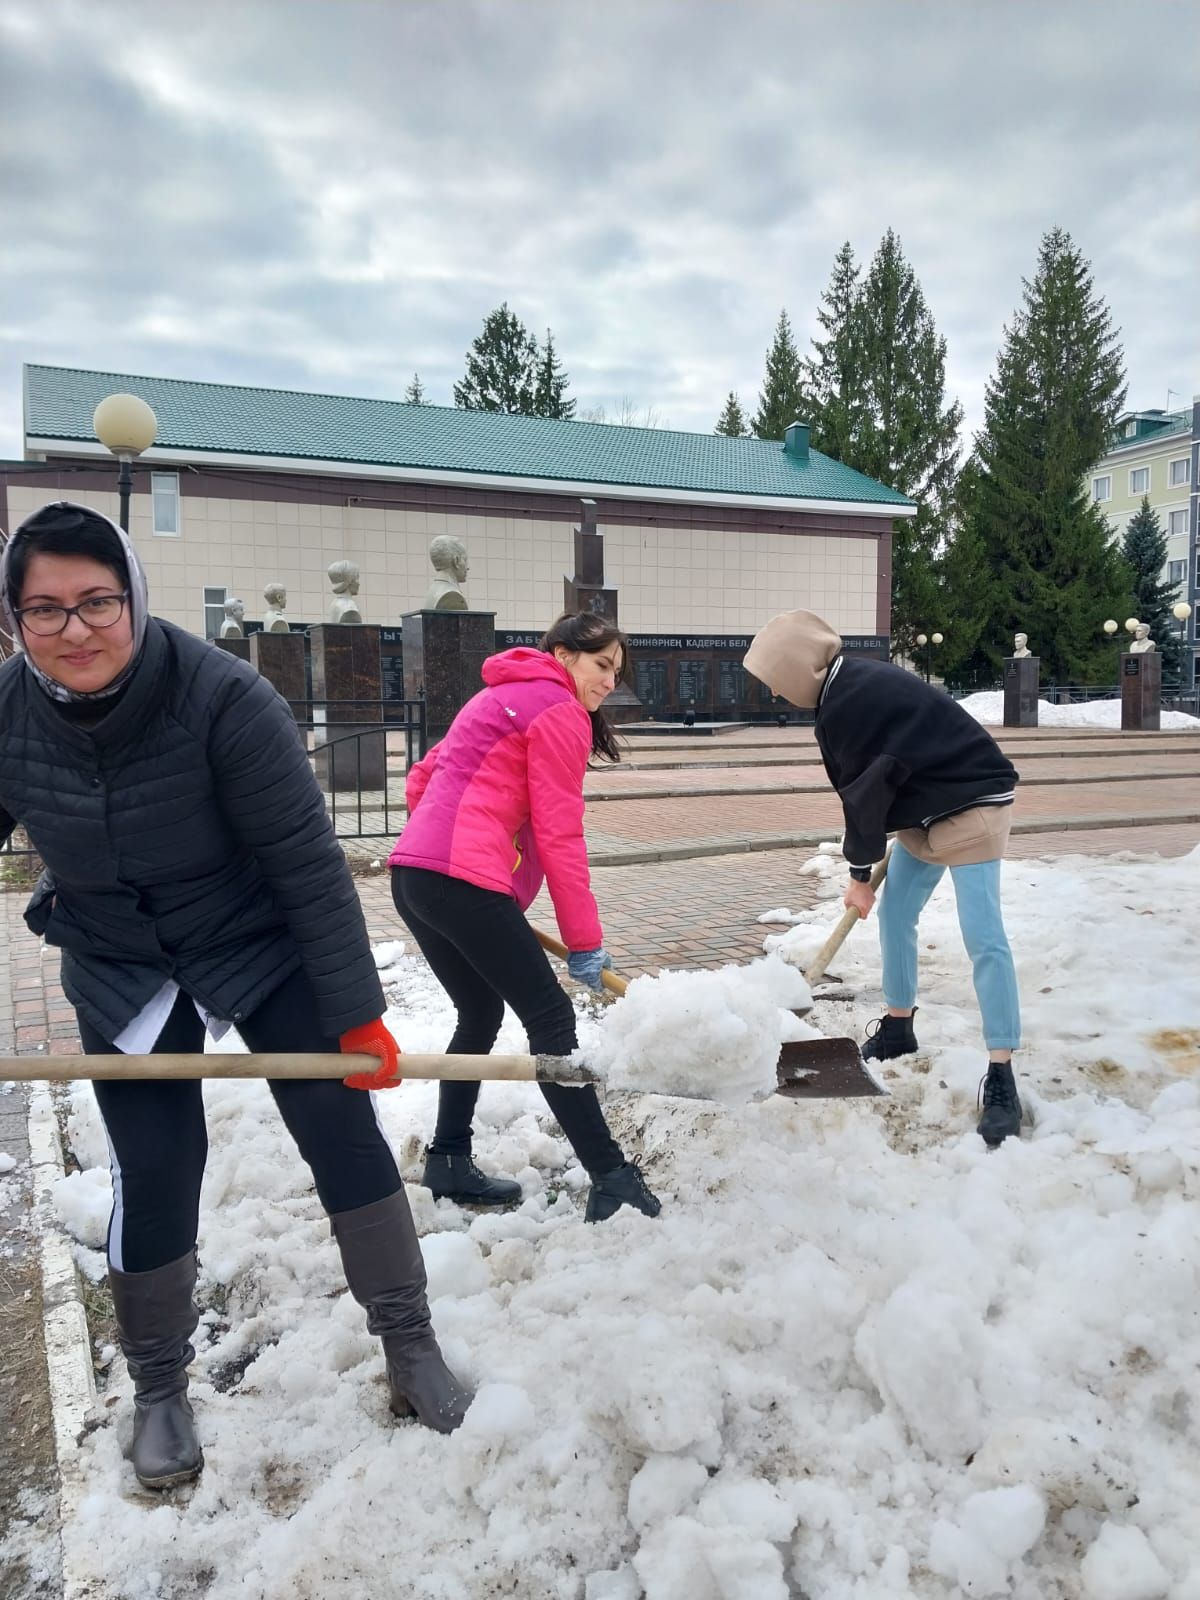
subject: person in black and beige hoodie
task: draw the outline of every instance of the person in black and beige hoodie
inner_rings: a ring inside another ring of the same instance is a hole
[[[756,636],[743,662],[750,673],[798,707],[814,709],[816,738],[828,776],[840,795],[845,818],[844,852],[851,874],[843,903],[866,918],[876,901],[869,882],[873,865],[884,857],[889,832],[896,836],[880,907],[883,990],[887,1008],[862,1051],[866,1059],[892,1059],[916,1050],[917,926],[920,913],[947,867],[951,871],[962,935],[971,961],[988,1057],[978,1132],[991,1147],[1020,1131],[1021,1109],[1012,1068],[1012,1053],[1020,1045],[1020,1009],[1015,970],[1001,912],[1000,868],[1009,835],[1017,773],[994,739],[954,700],[913,673],[872,658],[842,655],[842,639],[828,623],[810,611],[776,615]]]

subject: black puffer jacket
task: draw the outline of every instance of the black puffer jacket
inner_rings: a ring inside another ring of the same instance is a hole
[[[290,712],[271,686],[245,663],[169,624],[151,618],[139,664],[111,713],[86,729],[58,711],[19,657],[0,666],[0,834],[21,823],[51,874],[26,914],[32,928],[63,949],[63,985],[69,1000],[107,1038],[114,1039],[170,977],[217,1017],[237,1023],[300,966],[308,973],[330,1038],[384,1013],[385,1005],[355,888]]]

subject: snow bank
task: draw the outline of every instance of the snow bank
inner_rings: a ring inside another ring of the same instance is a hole
[[[130,1384],[117,1360],[81,1455],[89,1489],[67,1534],[78,1579],[96,1600],[202,1595],[211,1600],[335,1600],[397,1592],[416,1600],[787,1600],[951,1600],[992,1594],[1034,1600],[1188,1600],[1200,1591],[1200,1412],[1195,1393],[1195,1311],[1200,1280],[1200,951],[1200,851],[1175,862],[1075,859],[1006,865],[1006,910],[1025,996],[1027,1044],[1017,1060],[1031,1120],[1023,1138],[988,1154],[972,1130],[983,1051],[949,884],[938,889],[922,922],[921,1055],[891,1067],[887,1102],[764,1102],[731,1109],[655,1096],[612,1096],[609,1116],[665,1201],[659,1220],[624,1211],[598,1228],[580,1220],[585,1179],[532,1086],[484,1084],[475,1124],[478,1159],[520,1174],[525,1198],[515,1212],[475,1215],[409,1187],[435,1293],[433,1315],[450,1362],[479,1395],[462,1431],[448,1439],[389,1418],[381,1352],[345,1288],[323,1213],[263,1085],[229,1081],[206,1084],[211,1147],[201,1215],[201,1319],[192,1393],[207,1466],[195,1489],[153,1499],[138,1490],[126,1458]],[[386,966],[391,1022],[406,1049],[443,1049],[453,1026],[446,1000],[419,958],[402,954]],[[413,1083],[376,1099],[382,1122],[410,1178],[434,1123],[436,1086]],[[877,932],[867,924],[844,947],[859,998],[812,1012],[827,1032],[859,1031],[879,1009]],[[79,1085],[73,1095],[86,1143],[91,1088]],[[499,1048],[523,1048],[521,1030],[506,1018]],[[827,932],[828,905],[792,931]],[[666,983],[658,991],[665,1015],[683,1002]],[[96,1198],[102,1173],[73,1190]],[[70,1209],[86,1230],[92,1204]]]
[[[1112,729],[1121,729],[1121,703],[1119,698],[1074,705],[1056,705],[1038,700],[1038,726]],[[978,721],[989,727],[1003,725],[1003,691],[987,691],[964,697],[958,703]],[[1161,729],[1166,730],[1191,729],[1200,728],[1200,720],[1182,712],[1163,710],[1161,714]]]

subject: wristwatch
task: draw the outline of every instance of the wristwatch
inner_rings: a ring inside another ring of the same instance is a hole
[[[869,883],[871,876],[871,868],[867,867],[855,867],[853,866],[849,868],[849,874],[852,880],[862,883]]]

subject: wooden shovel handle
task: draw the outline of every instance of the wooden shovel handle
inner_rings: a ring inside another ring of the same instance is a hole
[[[0,1080],[59,1081],[89,1078],[138,1079],[253,1078],[288,1079],[340,1079],[350,1074],[377,1072],[380,1063],[374,1055],[356,1053],[166,1053],[145,1055],[130,1054],[57,1056],[42,1054],[0,1059]],[[596,1082],[596,1073],[568,1058],[527,1055],[401,1054],[399,1060],[401,1080],[468,1080],[543,1081],[580,1084]]]
[[[537,927],[533,927],[533,931],[540,946],[549,953],[566,962],[569,953],[567,947],[557,940]],[[604,987],[617,996],[624,996],[628,986],[628,980],[605,968],[601,973],[601,981]]]
[[[862,919],[856,909],[848,908],[805,972],[806,981],[812,986],[823,976],[828,966],[852,929]],[[892,848],[890,844],[882,861],[877,864],[873,870],[869,885],[876,892],[885,878]]]

